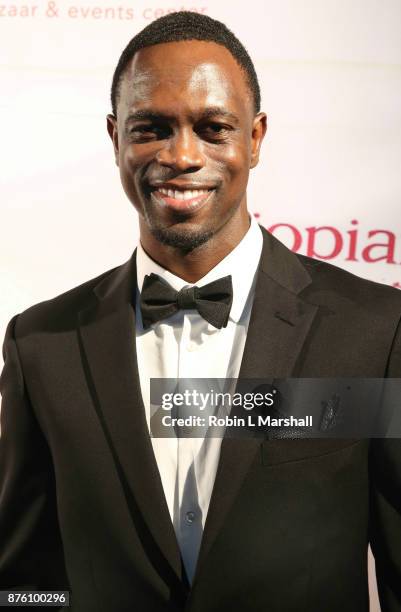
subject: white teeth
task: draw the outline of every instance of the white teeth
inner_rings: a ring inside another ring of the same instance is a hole
[[[189,200],[201,195],[209,193],[209,190],[205,189],[185,190],[176,190],[168,189],[160,187],[158,190],[160,193],[169,197],[180,200]]]

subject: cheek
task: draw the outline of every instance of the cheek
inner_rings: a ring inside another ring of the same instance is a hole
[[[247,182],[251,158],[249,148],[243,143],[240,147],[238,144],[227,145],[221,153],[217,160],[227,177],[238,187],[238,183]]]
[[[138,145],[128,143],[124,150],[120,150],[120,165],[123,169],[125,175],[132,181],[140,181],[146,173],[150,166],[156,163],[155,159],[161,148],[160,143],[151,143]]]
[[[121,179],[125,189],[126,190],[134,191],[136,187],[136,180],[139,170],[143,164],[143,162],[133,146],[127,146],[124,150],[120,150],[120,171]]]
[[[126,173],[130,173],[134,172],[136,167],[138,164],[138,155],[136,151],[135,152],[135,147],[131,145],[132,146],[127,146],[124,150],[120,150],[120,161],[123,168]]]
[[[123,189],[130,201],[136,206],[138,200],[137,195],[136,178],[137,160],[135,155],[129,147],[123,149],[125,150],[120,149],[119,156],[119,164],[120,178]]]

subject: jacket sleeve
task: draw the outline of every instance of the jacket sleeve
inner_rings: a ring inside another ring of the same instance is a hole
[[[4,366],[0,379],[0,390],[2,397],[1,420],[0,459],[0,590],[9,590],[15,588],[25,590],[69,590],[65,568],[62,543],[57,518],[56,491],[53,465],[50,451],[31,406],[25,384],[14,333],[15,325],[18,319],[18,314],[8,324],[3,348]]]
[[[379,438],[371,441],[370,456],[370,538],[371,548],[375,559],[377,583],[382,612],[401,612],[401,438]],[[387,373],[388,378],[401,378],[401,323],[394,340],[388,364]],[[401,398],[397,410],[401,410]]]

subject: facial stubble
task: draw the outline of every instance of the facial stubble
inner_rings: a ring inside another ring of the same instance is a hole
[[[240,199],[237,204],[230,209],[230,214],[223,225],[218,227],[209,227],[194,229],[185,228],[185,223],[181,216],[177,215],[176,221],[169,226],[162,226],[158,225],[154,216],[145,209],[144,217],[147,225],[153,237],[162,244],[172,247],[184,253],[188,253],[205,244],[222,229],[235,213],[238,209],[240,205]]]

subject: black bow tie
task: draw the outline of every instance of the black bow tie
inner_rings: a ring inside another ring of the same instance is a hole
[[[169,284],[154,273],[145,276],[140,297],[140,303],[143,325],[145,329],[152,324],[170,316],[181,309],[196,309],[203,318],[217,328],[227,327],[233,296],[231,275],[224,277],[200,287],[195,286],[189,287],[184,287],[179,291],[174,290]]]

